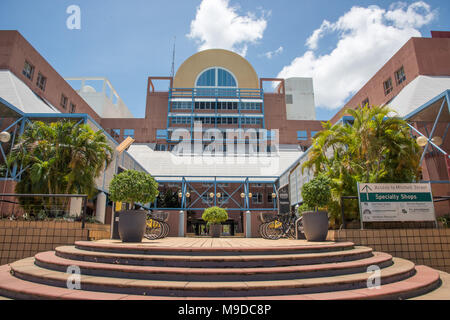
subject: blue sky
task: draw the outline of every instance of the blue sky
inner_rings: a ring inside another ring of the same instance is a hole
[[[385,1],[317,0],[313,1],[283,0],[164,0],[90,0],[42,0],[38,1],[20,0],[2,0],[0,6],[0,29],[17,29],[39,51],[63,77],[94,76],[104,76],[108,78],[136,117],[143,117],[145,112],[147,76],[165,76],[170,75],[173,39],[176,35],[176,51],[175,68],[198,50],[211,47],[222,47],[245,55],[260,77],[312,76],[314,80],[318,119],[328,120],[354,92],[358,90],[409,37],[421,35],[429,37],[431,30],[450,30],[450,0],[407,1],[403,2]],[[74,4],[81,8],[81,30],[70,30],[66,27],[67,7]]]

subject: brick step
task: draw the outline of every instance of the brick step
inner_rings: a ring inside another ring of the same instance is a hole
[[[83,290],[137,295],[175,296],[194,297],[220,297],[261,296],[304,294],[357,289],[366,287],[369,274],[365,272],[329,277],[267,281],[251,281],[205,282],[179,281],[149,280],[128,279],[81,275],[81,286]],[[66,287],[69,274],[42,268],[34,264],[34,258],[28,258],[10,264],[15,277],[32,282],[59,287]],[[414,263],[398,258],[393,258],[394,264],[381,270],[381,284],[386,284],[404,280],[415,274]]]
[[[440,282],[439,273],[435,270],[425,266],[415,266],[416,273],[412,276],[400,281],[382,285],[379,289],[372,289],[364,288],[340,291],[334,291],[319,293],[291,295],[261,296],[221,297],[221,299],[246,300],[337,300],[345,299],[347,300],[360,299],[406,299],[418,296],[425,298],[434,294],[434,289],[438,287]],[[13,276],[8,265],[0,266],[0,292],[3,296],[15,299],[57,299],[76,300],[80,299],[87,300],[195,300],[212,299],[205,297],[185,297],[129,295],[125,294],[109,293],[81,290],[72,290],[26,281]],[[450,292],[442,292],[447,297]],[[445,283],[443,285],[449,285]]]
[[[204,256],[249,255],[263,255],[286,254],[316,253],[349,250],[354,248],[353,242],[324,242],[312,244],[292,245],[251,246],[233,247],[219,247],[215,246],[205,247],[187,246],[185,247],[161,245],[157,240],[149,241],[145,241],[141,243],[123,243],[119,240],[108,240],[106,241],[79,241],[75,242],[75,247],[82,250],[100,252],[106,252],[124,254],[139,254],[162,255],[179,255]]]
[[[66,272],[69,266],[75,265],[80,268],[81,274],[85,275],[135,279],[178,281],[261,281],[269,279],[274,280],[302,279],[306,278],[323,277],[366,272],[367,268],[372,265],[378,265],[381,269],[392,265],[392,256],[388,254],[376,252],[371,258],[335,263],[326,263],[315,265],[307,265],[280,267],[236,268],[194,268],[155,266],[139,266],[102,263],[86,261],[76,261],[56,256],[54,251],[49,251],[35,255],[35,264],[40,267],[56,271]]]
[[[95,262],[125,265],[152,266],[178,267],[201,268],[231,268],[254,267],[270,267],[283,266],[306,265],[325,263],[333,263],[363,259],[372,257],[372,249],[367,247],[356,247],[347,250],[313,253],[261,255],[247,255],[241,254],[234,256],[229,255],[221,256],[214,255],[210,256],[198,255],[190,256],[185,253],[178,255],[159,255],[102,252],[98,252],[87,250],[82,250],[73,246],[62,246],[55,249],[57,256],[68,259]]]

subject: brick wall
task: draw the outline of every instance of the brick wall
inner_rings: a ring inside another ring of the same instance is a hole
[[[357,245],[367,246],[372,248],[376,251],[386,252],[394,256],[410,260],[419,265],[426,265],[446,272],[450,272],[450,229],[385,229],[383,230],[330,230],[328,234],[328,239],[336,241],[349,241],[353,242]]]
[[[14,221],[5,220],[0,222],[0,266],[21,259],[33,256],[37,253],[44,251],[54,250],[56,247],[64,245],[72,245],[75,241],[84,240],[96,240],[110,238],[110,225],[90,224],[86,224],[85,230],[81,229],[81,223],[77,222],[67,222],[45,221],[40,222]]]

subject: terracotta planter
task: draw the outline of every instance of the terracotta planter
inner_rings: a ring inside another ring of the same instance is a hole
[[[327,237],[329,224],[328,217],[328,212],[324,211],[320,211],[316,212],[312,211],[306,211],[308,212],[303,212],[302,219],[303,224],[303,228],[305,236],[308,241],[325,241]]]
[[[139,210],[129,210],[127,211],[121,211],[119,214],[119,235],[123,243],[124,242],[141,242],[145,232],[146,226],[146,219],[147,215],[145,211]]]
[[[222,225],[220,224],[211,224],[209,227],[209,233],[211,237],[216,238],[220,237],[222,230]]]

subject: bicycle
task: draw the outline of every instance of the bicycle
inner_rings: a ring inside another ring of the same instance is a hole
[[[145,232],[144,237],[149,240],[154,240],[164,238],[169,234],[170,230],[170,226],[166,222],[168,217],[168,213],[162,212],[164,213],[149,213],[146,222],[146,228]]]
[[[265,239],[273,240],[277,240],[281,238],[296,239],[296,230],[295,226],[297,219],[295,214],[278,214],[269,218],[265,217],[265,218],[262,217],[260,218],[266,220],[259,228],[260,235]]]

